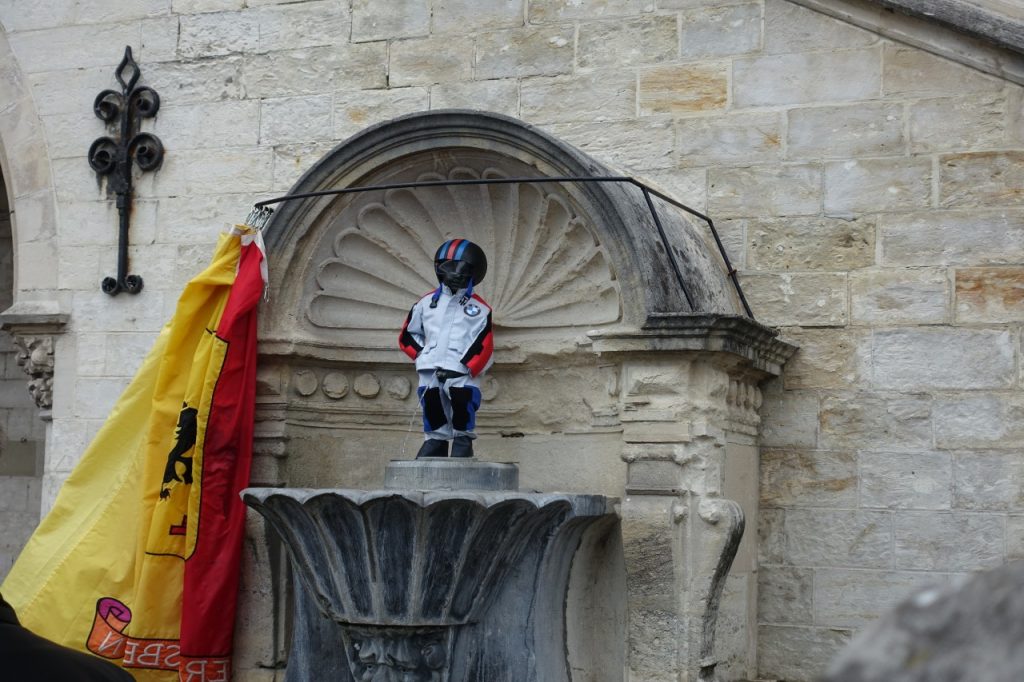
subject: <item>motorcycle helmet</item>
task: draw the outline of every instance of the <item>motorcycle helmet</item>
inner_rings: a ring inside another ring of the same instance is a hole
[[[435,272],[439,283],[448,286],[452,291],[467,288],[471,291],[473,286],[483,281],[487,271],[487,259],[482,249],[477,245],[465,239],[458,238],[449,240],[443,243],[435,254],[434,263]]]

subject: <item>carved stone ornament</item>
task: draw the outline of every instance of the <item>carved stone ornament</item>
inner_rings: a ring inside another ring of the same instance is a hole
[[[315,288],[307,308],[308,319],[317,327],[353,329],[392,329],[418,298],[437,286],[432,257],[438,245],[457,233],[482,246],[490,261],[487,281],[478,288],[495,310],[495,323],[505,327],[535,327],[596,326],[619,318],[619,296],[607,257],[580,216],[576,214],[564,192],[530,184],[515,186],[493,186],[481,188],[447,187],[390,190],[379,201],[361,200],[353,226],[336,235],[330,254],[316,266]],[[508,176],[494,167],[477,170],[460,166],[444,176],[427,172],[416,177],[420,181]],[[466,219],[470,216],[487,216],[486,220]]]
[[[18,349],[17,362],[30,378],[28,385],[29,392],[37,406],[42,409],[51,409],[53,400],[54,350],[53,338],[49,336],[15,336],[14,341]]]
[[[705,554],[716,559],[713,571],[702,573],[703,581],[696,581],[694,588],[696,602],[705,605],[701,620],[701,639],[698,664],[699,668],[698,682],[714,682],[716,678],[715,671],[718,661],[715,656],[716,627],[726,580],[738,550],[745,528],[745,517],[739,504],[732,500],[721,498],[705,498],[698,502],[698,514],[703,521],[710,526],[703,529],[705,538],[702,548]]]
[[[69,318],[68,314],[60,312],[57,301],[20,301],[0,314],[0,329],[10,333],[18,350],[17,363],[30,378],[28,389],[36,405],[47,414],[53,405],[54,349],[54,335],[62,332]]]
[[[404,682],[442,682],[442,673],[448,666],[450,632],[445,628],[376,628],[368,626],[344,627],[343,634],[350,670],[354,679],[360,681],[392,680]]]

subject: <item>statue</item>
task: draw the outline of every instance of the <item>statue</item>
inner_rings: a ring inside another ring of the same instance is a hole
[[[452,440],[451,457],[473,457],[474,419],[482,398],[477,381],[492,363],[493,345],[491,307],[472,290],[483,280],[487,270],[486,256],[480,247],[465,239],[451,239],[442,244],[435,255],[434,266],[439,285],[436,290],[422,297],[410,310],[399,337],[399,347],[415,361],[419,382],[417,390],[423,412],[425,439],[415,458],[448,456],[448,442]]]

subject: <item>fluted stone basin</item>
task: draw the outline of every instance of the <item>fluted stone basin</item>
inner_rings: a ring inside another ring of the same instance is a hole
[[[598,495],[523,493],[517,491],[289,489],[253,488],[243,491],[243,500],[269,520],[287,546],[300,585],[296,596],[296,622],[286,679],[390,680],[443,682],[479,680],[540,681],[568,680],[564,649],[551,634],[564,633],[564,605],[570,563],[584,531],[592,524],[612,517],[612,500]],[[458,477],[443,464],[424,479]],[[482,476],[508,482],[508,478],[483,471]]]

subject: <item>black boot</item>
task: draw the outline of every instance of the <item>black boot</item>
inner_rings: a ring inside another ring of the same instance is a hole
[[[470,437],[463,435],[459,435],[454,438],[451,455],[451,457],[469,458],[474,456],[473,449],[473,441]]]
[[[416,456],[416,459],[431,457],[448,457],[448,441],[437,439],[425,439]]]

